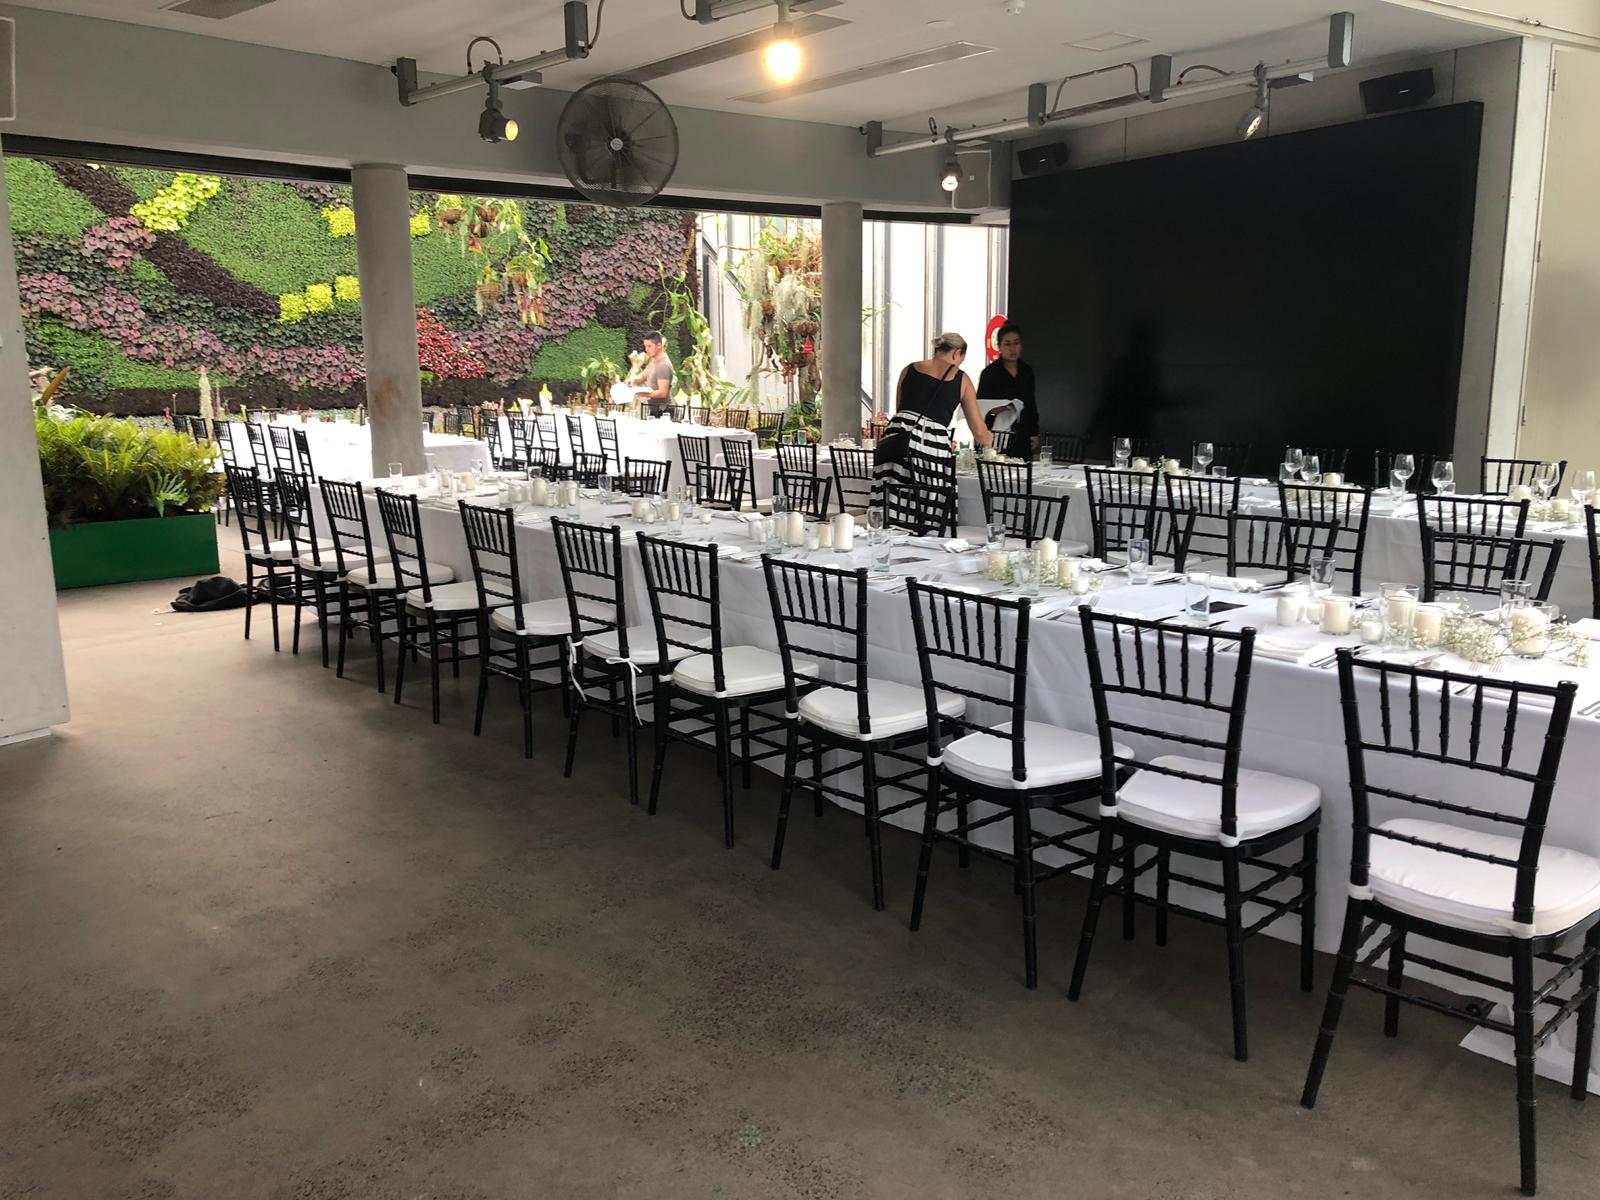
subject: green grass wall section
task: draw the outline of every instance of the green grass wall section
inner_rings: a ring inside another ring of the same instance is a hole
[[[36,234],[77,237],[90,227],[106,219],[83,195],[64,185],[46,163],[28,158],[8,157],[5,161],[5,177],[10,206],[13,231],[20,234]]]
[[[626,330],[596,325],[589,325],[556,342],[543,347],[533,361],[529,374],[532,378],[571,382],[579,381],[581,368],[592,359],[606,356],[622,366],[628,349]]]

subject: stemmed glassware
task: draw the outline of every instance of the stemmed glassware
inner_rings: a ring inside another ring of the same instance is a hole
[[[1455,479],[1453,465],[1450,460],[1440,460],[1434,464],[1431,474],[1431,478],[1436,494],[1443,495],[1453,492]]]
[[[1197,474],[1204,475],[1207,468],[1214,459],[1214,445],[1209,442],[1199,442],[1195,444],[1193,455],[1193,461]]]
[[[1590,470],[1574,472],[1572,479],[1571,492],[1574,505],[1580,510],[1588,504],[1595,495],[1596,481],[1595,471]]]
[[[1391,466],[1391,478],[1399,481],[1399,493],[1403,496],[1407,491],[1406,485],[1415,472],[1415,465],[1414,456],[1408,452],[1394,455]]]
[[[1127,468],[1131,461],[1131,439],[1124,437],[1114,439],[1113,447],[1114,465],[1119,468]]]
[[[1548,504],[1551,496],[1557,485],[1559,474],[1559,468],[1556,463],[1542,462],[1536,466],[1532,476],[1533,487],[1542,504]]]
[[[1307,483],[1319,483],[1321,479],[1320,463],[1317,455],[1303,455],[1300,470],[1301,478]]]
[[[1293,474],[1298,474],[1303,461],[1304,455],[1301,448],[1292,447],[1286,447],[1283,459],[1284,463],[1293,463]]]
[[[1281,483],[1293,483],[1298,476],[1299,466],[1297,461],[1287,458],[1280,464],[1279,479]]]

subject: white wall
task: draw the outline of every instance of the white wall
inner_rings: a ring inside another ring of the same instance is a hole
[[[1538,39],[1510,38],[1413,60],[1381,62],[1323,75],[1312,83],[1274,92],[1265,137],[1366,118],[1358,88],[1362,79],[1420,67],[1433,69],[1436,87],[1433,106],[1476,100],[1484,105],[1475,218],[1454,449],[1460,479],[1466,487],[1487,447],[1508,453],[1521,400],[1521,375],[1526,355],[1526,311],[1531,292],[1539,166],[1543,136],[1545,67],[1551,47]],[[1071,170],[1225,143],[1235,139],[1234,127],[1250,101],[1248,88],[1215,100],[1145,109],[1135,116],[1103,124],[1060,129],[1033,141],[1065,141]]]
[[[491,146],[475,136],[483,94],[474,91],[405,109],[398,101],[396,81],[387,67],[1,4],[0,13],[16,18],[18,118],[9,131],[17,134],[345,167],[355,162],[401,163],[415,172],[567,185],[556,157],[554,130],[563,103],[559,66],[546,73],[548,88],[504,93],[506,110],[524,130],[517,142]],[[677,107],[681,152],[671,193],[720,199],[857,200],[871,206],[943,208],[948,201],[922,155],[875,161],[866,157],[864,140],[856,128],[738,116]]]

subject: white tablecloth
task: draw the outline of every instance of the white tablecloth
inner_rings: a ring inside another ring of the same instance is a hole
[[[293,418],[279,418],[274,423],[283,427],[301,428],[306,431],[315,475],[337,480],[369,480],[388,475],[385,467],[375,472],[371,460],[371,426],[345,421],[326,422],[315,420],[303,423]],[[435,468],[455,472],[492,470],[492,464],[487,443],[466,437],[423,432],[424,453],[433,455]],[[241,424],[235,423],[231,434],[237,465],[248,468],[254,464],[249,438]],[[264,430],[270,455],[270,432]]]
[[[717,466],[725,463],[723,444],[732,438],[754,443],[754,433],[750,431],[722,429],[673,421],[669,418],[641,419],[626,415],[615,416],[620,457],[667,461],[672,464],[670,482],[672,486],[687,485],[688,478],[678,439],[682,436],[708,439],[711,443],[708,460]],[[569,410],[557,407],[554,413],[562,461],[571,463],[573,448],[568,423]],[[601,446],[594,416],[581,412],[585,452],[600,453]],[[509,456],[511,443],[507,417],[500,417],[503,454]],[[529,420],[538,415],[530,410]]]

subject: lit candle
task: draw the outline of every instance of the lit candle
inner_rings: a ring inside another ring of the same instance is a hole
[[[784,543],[791,546],[800,546],[804,544],[805,538],[805,517],[803,512],[796,510],[788,512],[785,519]]]
[[[548,483],[543,477],[532,479],[531,486],[531,501],[537,505],[545,505],[548,500]]]
[[[833,549],[833,523],[824,521],[818,526],[816,531],[817,549]]]
[[[1570,519],[1571,513],[1570,500],[1558,497],[1551,500],[1551,507],[1552,515],[1555,519],[1563,521]]]
[[[1034,543],[1040,564],[1053,562],[1057,559],[1059,547],[1055,539],[1045,538]]]
[[[1373,645],[1380,644],[1383,639],[1383,626],[1380,620],[1369,616],[1361,622],[1360,631],[1361,640],[1364,644]]]
[[[1416,608],[1413,628],[1416,641],[1420,646],[1431,647],[1439,644],[1442,634],[1442,612],[1432,605],[1421,605]]]
[[[840,513],[833,518],[833,547],[838,552],[848,552],[853,549],[854,519],[850,513]]]
[[[1342,486],[1343,482],[1342,474],[1335,472],[1324,473],[1323,480],[1324,486],[1337,487]]]
[[[1511,487],[1508,494],[1509,498],[1514,501],[1530,500],[1532,497],[1532,491],[1530,486],[1523,484],[1518,484]]]
[[[1525,657],[1541,657],[1548,649],[1548,617],[1539,609],[1526,607],[1511,610],[1507,625],[1510,648],[1517,655]]]
[[[1341,636],[1351,633],[1353,607],[1351,599],[1343,597],[1324,597],[1322,604],[1321,627],[1322,632],[1332,635]]]

